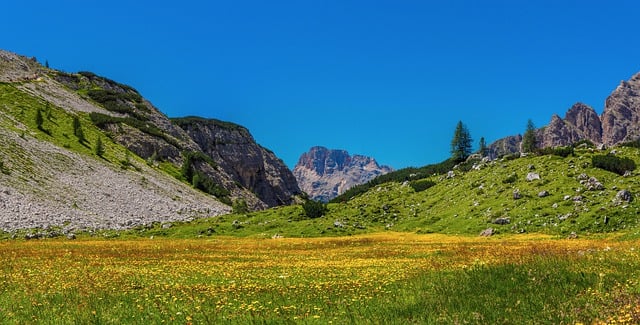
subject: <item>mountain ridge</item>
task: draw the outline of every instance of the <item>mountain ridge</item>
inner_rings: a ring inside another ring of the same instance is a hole
[[[320,146],[314,146],[307,152],[302,154],[293,170],[293,173],[297,180],[302,190],[308,194],[311,199],[320,201],[327,202],[346,191],[353,186],[363,184],[376,177],[393,171],[392,167],[379,165],[375,159],[362,155],[350,155],[346,150],[336,149],[330,149]]]

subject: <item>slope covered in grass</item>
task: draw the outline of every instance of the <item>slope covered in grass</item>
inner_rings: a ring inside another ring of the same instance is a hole
[[[447,175],[437,175],[411,182],[387,182],[373,187],[369,190],[344,202],[328,204],[328,213],[319,218],[308,219],[299,205],[246,214],[230,215],[201,220],[170,229],[144,229],[143,233],[183,237],[225,235],[268,237],[276,235],[302,237],[346,235],[390,230],[407,232],[461,234],[476,235],[488,228],[493,228],[496,233],[544,233],[565,236],[573,232],[579,235],[637,229],[639,206],[635,198],[640,191],[640,178],[636,170],[624,176],[592,166],[593,157],[606,155],[630,159],[637,164],[640,156],[638,148],[618,147],[611,150],[581,149],[566,157],[554,155],[532,155],[515,159],[506,159],[477,163],[469,170],[454,169]],[[624,189],[631,193],[631,201],[619,198],[618,193]],[[421,188],[418,183],[429,183]]]

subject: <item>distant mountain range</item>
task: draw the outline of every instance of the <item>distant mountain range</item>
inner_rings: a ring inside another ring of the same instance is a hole
[[[332,150],[319,146],[311,148],[307,153],[302,154],[293,171],[298,183],[302,190],[308,194],[311,199],[327,202],[353,186],[365,183],[376,177],[393,171],[392,167],[379,165],[375,159],[360,155],[350,155],[346,150]]]
[[[606,100],[603,114],[599,117],[594,109],[582,103],[576,103],[567,111],[564,119],[557,115],[553,115],[549,124],[537,130],[537,140],[541,147],[551,147],[571,145],[581,140],[588,140],[597,145],[614,145],[624,142],[634,141],[640,139],[640,72],[627,81],[622,81]],[[522,139],[522,135],[515,135],[498,140],[489,146],[490,156],[495,157],[506,154],[519,152]]]

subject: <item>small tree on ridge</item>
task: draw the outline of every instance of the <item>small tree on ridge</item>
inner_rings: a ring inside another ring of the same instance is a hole
[[[466,126],[460,120],[456,126],[453,138],[451,142],[451,149],[452,159],[457,162],[461,162],[465,160],[471,154],[472,146],[472,139],[468,130]]]

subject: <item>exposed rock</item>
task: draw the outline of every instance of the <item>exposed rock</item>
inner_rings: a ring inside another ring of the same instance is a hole
[[[631,192],[627,190],[620,190],[616,195],[616,199],[620,201],[629,202],[630,202],[633,200],[633,196]]]
[[[479,236],[484,237],[489,237],[494,235],[494,233],[495,233],[493,228],[488,228],[484,230],[479,234]]]
[[[522,196],[521,192],[517,189],[513,191],[513,199],[516,200],[517,200],[522,198]]]
[[[185,130],[189,137],[195,141],[204,153],[212,159],[222,171],[231,176],[233,180],[257,195],[260,200],[269,206],[288,205],[293,203],[296,196],[302,193],[293,174],[282,161],[272,152],[257,144],[252,136],[246,128],[229,122],[225,122],[213,119],[191,118],[173,119],[175,123]]]
[[[604,190],[605,186],[594,177],[590,177],[589,179],[585,180],[581,180],[580,183],[585,186],[588,191],[595,191]]]
[[[394,171],[391,167],[385,166],[381,166],[372,158],[360,155],[350,155],[346,150],[332,150],[318,146],[310,149],[309,152],[302,154],[297,164],[293,170],[293,174],[297,180],[300,188],[315,200],[326,202],[343,193],[350,188],[356,185],[363,184],[376,177]]]
[[[455,176],[455,172],[453,171],[449,171],[447,174],[447,178],[454,178]]]
[[[501,217],[496,219],[491,223],[501,225],[505,225],[510,224],[510,218],[508,217]]]
[[[543,198],[548,196],[551,194],[548,191],[544,190],[538,193],[538,197]]]
[[[568,235],[567,239],[577,239],[578,237],[577,233],[576,232],[572,232]]]
[[[622,81],[619,85],[606,100],[604,110],[601,118],[602,122],[603,132],[602,142],[608,145],[613,145],[621,142],[637,140],[640,136],[640,74],[636,74],[628,81]]]
[[[540,180],[541,178],[539,174],[537,174],[539,173],[529,172],[526,177],[526,180],[530,182],[536,180]]]
[[[599,117],[593,108],[582,103],[575,103],[567,112],[564,119],[566,123],[572,126],[579,133],[579,139],[565,144],[563,145],[568,145],[584,139],[588,140],[596,144],[601,142],[602,136],[602,125]]]

